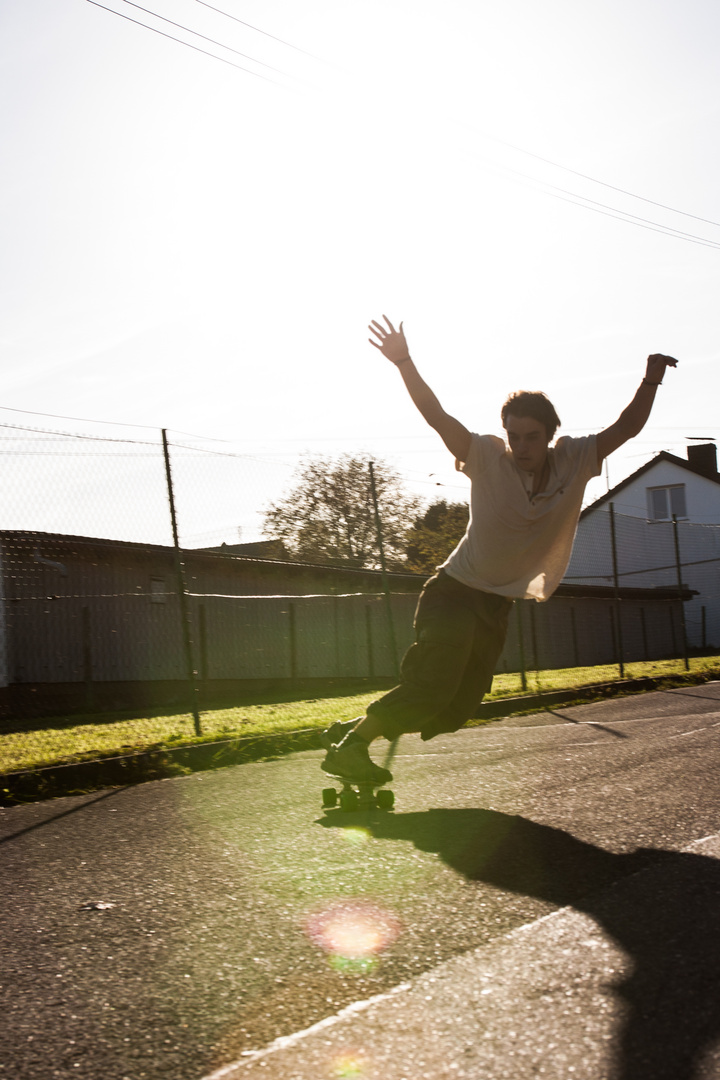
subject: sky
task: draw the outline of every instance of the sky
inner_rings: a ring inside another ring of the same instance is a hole
[[[513,389],[543,389],[564,421],[560,434],[583,435],[611,424],[634,394],[650,351],[676,355],[645,431],[609,459],[609,482],[614,485],[663,448],[684,457],[689,438],[719,438],[720,152],[720,8],[714,0],[442,0],[213,0],[213,6],[193,0],[102,0],[114,13],[86,0],[0,0],[0,200],[3,208],[0,259],[1,423],[6,466],[4,526],[165,541],[149,510],[163,494],[157,447],[161,427],[184,447],[181,527],[187,544],[257,539],[263,506],[286,491],[303,453],[354,453],[387,460],[422,499],[465,499],[469,485],[409,401],[398,374],[368,342],[367,322],[384,314],[403,323],[416,364],[446,409],[474,431],[500,433],[499,406]],[[27,432],[27,428],[137,441],[73,443]],[[605,474],[588,487],[588,502],[608,489]]]

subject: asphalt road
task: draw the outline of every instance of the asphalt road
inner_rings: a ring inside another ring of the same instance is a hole
[[[581,1077],[585,1080],[687,1080],[720,1076],[720,683],[506,720],[425,743],[406,736],[394,761],[396,812],[352,815],[320,809],[319,752],[0,811],[2,978],[0,1074],[23,1080],[77,1077],[108,1080],[235,1078],[414,1080],[453,1077]]]

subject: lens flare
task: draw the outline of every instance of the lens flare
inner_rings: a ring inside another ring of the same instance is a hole
[[[342,973],[366,974],[376,966],[379,955],[395,940],[400,931],[399,920],[391,913],[367,901],[348,901],[335,903],[311,915],[307,921],[307,931],[310,938],[328,953],[331,966]]]
[[[367,1075],[366,1066],[366,1059],[361,1055],[354,1052],[344,1054],[333,1060],[330,1074],[333,1080],[360,1080]]]
[[[364,828],[353,826],[354,827],[344,828],[341,834],[344,840],[348,843],[355,846],[361,846],[367,843],[371,837],[370,831]]]

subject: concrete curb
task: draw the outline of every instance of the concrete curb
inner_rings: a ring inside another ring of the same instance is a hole
[[[0,774],[0,807],[63,796],[79,794],[105,787],[123,786],[274,757],[297,750],[320,748],[319,729],[313,728],[289,732],[183,746],[179,748],[154,750],[22,771]]]
[[[697,675],[682,675],[680,676],[661,676],[619,680],[563,690],[540,692],[534,695],[525,695],[485,702],[481,705],[478,715],[479,719],[498,719],[520,712],[540,711],[553,705],[560,705],[572,702],[616,696],[623,694],[656,689],[670,680],[677,680],[682,683],[697,681]],[[717,677],[717,673],[709,674],[709,678],[700,680],[705,681]]]
[[[67,764],[0,774],[0,806],[11,806],[16,804],[84,793],[106,787],[122,786],[265,759],[300,750],[321,748],[319,728],[292,731],[190,745],[169,749],[160,749]],[[717,678],[717,671],[688,675],[651,677],[625,680],[484,702],[476,718],[483,720],[501,719],[519,712],[536,712],[557,705],[601,699],[627,693],[648,691],[672,682],[682,685],[703,683]]]

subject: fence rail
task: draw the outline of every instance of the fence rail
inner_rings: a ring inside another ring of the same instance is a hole
[[[7,713],[136,704],[171,695],[195,715],[199,732],[202,708],[217,687],[238,688],[249,681],[392,678],[412,636],[413,615],[423,576],[259,558],[238,545],[199,547],[188,542],[202,520],[213,527],[226,515],[260,514],[268,495],[266,462],[208,450],[162,432],[157,439],[129,440],[0,424],[0,451],[5,458],[5,496],[0,524],[0,707]],[[524,672],[546,668],[584,666],[681,656],[720,643],[720,527],[674,521],[654,524],[609,509],[581,522],[568,574],[556,595],[547,604],[516,603],[499,670]],[[375,503],[379,565],[381,561],[383,517]]]

